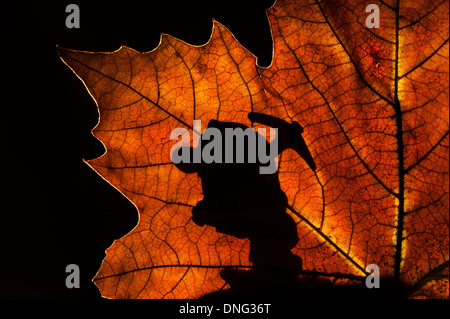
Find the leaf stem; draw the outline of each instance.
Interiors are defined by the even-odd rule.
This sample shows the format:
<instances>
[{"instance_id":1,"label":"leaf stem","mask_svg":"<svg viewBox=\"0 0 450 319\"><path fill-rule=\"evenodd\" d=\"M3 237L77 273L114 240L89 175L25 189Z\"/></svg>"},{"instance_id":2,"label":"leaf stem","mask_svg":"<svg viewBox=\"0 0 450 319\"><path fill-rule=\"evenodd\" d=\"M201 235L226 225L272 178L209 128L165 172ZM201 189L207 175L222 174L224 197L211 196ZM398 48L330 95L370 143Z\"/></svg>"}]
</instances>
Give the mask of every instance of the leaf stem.
<instances>
[{"instance_id":1,"label":"leaf stem","mask_svg":"<svg viewBox=\"0 0 450 319\"><path fill-rule=\"evenodd\" d=\"M396 134L398 153L398 168L399 184L398 193L397 224L396 243L394 266L394 278L399 281L400 277L402 260L403 238L404 227L405 205L405 180L404 157L403 127L401 105L398 97L399 85L399 36L400 4L400 0L397 0L397 4L395 10L396 17L395 48L395 64L394 97L394 108L396 116L396 122L397 130Z\"/></svg>"}]
</instances>

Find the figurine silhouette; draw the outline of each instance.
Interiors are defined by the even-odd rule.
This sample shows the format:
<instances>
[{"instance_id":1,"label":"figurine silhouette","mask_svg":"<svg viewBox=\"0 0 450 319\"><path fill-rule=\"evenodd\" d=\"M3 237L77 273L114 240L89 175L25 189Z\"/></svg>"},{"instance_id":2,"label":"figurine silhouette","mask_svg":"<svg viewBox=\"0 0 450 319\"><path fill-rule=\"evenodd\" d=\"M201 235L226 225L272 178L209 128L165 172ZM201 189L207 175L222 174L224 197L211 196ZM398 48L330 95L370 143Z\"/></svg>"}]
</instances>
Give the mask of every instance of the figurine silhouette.
<instances>
[{"instance_id":1,"label":"figurine silhouette","mask_svg":"<svg viewBox=\"0 0 450 319\"><path fill-rule=\"evenodd\" d=\"M231 287L246 286L248 281L263 283L286 282L298 277L302 269L302 259L290 251L297 243L299 239L295 222L290 215L286 213L287 197L280 187L278 172L271 174L260 174L260 167L265 165L257 158L255 163L249 163L247 156L243 163L225 163L224 159L221 163L192 163L194 162L176 164L177 168L186 173L197 173L201 179L204 198L192 210L194 222L199 226L208 225L214 227L218 232L228 234L240 238L248 238L250 242L250 253L249 258L254 268L250 271L239 271L224 269L221 274ZM298 153L314 171L316 167L314 161L301 135L303 131L301 125L294 121L290 124L283 120L268 115L251 112L248 116L251 121L263 124L278 129L276 137L278 144L278 151L275 156L287 149L292 149ZM208 124L208 128L214 127L220 131L223 139L226 128L241 128L245 130L247 126L239 123L211 120ZM264 145L269 150L269 144L263 136L254 131L258 139L265 139L262 143L256 145ZM222 158L225 158L225 141L222 141ZM202 139L202 148L209 142ZM186 151L180 147L173 152ZM192 155L195 151L191 146L189 150ZM244 145L247 154L248 142Z\"/></svg>"}]
</instances>

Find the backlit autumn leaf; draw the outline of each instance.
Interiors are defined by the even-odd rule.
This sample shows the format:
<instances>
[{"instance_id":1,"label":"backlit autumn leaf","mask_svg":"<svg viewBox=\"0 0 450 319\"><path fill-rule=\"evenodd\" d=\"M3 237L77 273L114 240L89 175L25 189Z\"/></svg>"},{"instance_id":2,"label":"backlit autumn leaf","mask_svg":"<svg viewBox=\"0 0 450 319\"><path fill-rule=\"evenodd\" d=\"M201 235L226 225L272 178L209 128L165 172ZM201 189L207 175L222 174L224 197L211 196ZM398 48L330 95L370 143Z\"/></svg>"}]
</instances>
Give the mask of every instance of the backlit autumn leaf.
<instances>
[{"instance_id":1,"label":"backlit autumn leaf","mask_svg":"<svg viewBox=\"0 0 450 319\"><path fill-rule=\"evenodd\" d=\"M171 131L178 127L192 128L193 119L202 120L202 131L211 119L252 125L247 116L251 111L269 114L290 122L297 121L304 127L304 137L317 166L314 172L294 151L283 152L279 158L279 176L282 189L288 197L288 212L295 221L300 240L292 252L302 257L304 274L319 274L343 283L350 279L364 279L366 266L373 263L379 266L382 277L392 277L417 290L425 289L415 296L448 297L448 260L449 256L448 137L449 122L448 103L448 1L374 1L381 9L381 28L368 29L365 25L365 1L309 1L279 0L268 12L274 43L273 63L267 68L258 67L254 56L242 46L224 26L215 21L210 41L202 46L193 46L164 34L159 46L151 52L141 53L124 46L112 53L94 53L59 49L61 58L82 80L98 105L101 120L93 132L105 145L107 152L100 158L89 161L89 165L135 204L141 216L137 227L111 246L95 280L103 295L112 298L197 298L225 287L226 283L218 274L224 268L249 268L249 241L220 233L210 226L199 227L192 220L192 208L203 198L200 180L196 174L184 174L170 161L170 151L175 142L169 139Z\"/></svg>"}]
</instances>

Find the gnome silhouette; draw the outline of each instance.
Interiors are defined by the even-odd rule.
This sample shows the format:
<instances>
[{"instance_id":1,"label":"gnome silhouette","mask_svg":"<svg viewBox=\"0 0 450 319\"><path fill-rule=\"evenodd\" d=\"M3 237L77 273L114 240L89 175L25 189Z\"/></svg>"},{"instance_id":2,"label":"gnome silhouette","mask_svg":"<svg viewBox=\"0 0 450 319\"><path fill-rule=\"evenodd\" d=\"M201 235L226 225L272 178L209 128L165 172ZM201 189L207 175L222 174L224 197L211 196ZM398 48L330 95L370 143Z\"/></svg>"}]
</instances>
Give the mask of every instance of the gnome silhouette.
<instances>
[{"instance_id":1,"label":"gnome silhouette","mask_svg":"<svg viewBox=\"0 0 450 319\"><path fill-rule=\"evenodd\" d=\"M255 162L250 162L246 156L244 161L230 163L225 161L226 154L225 141L222 141L222 161L218 162L207 163L203 160L198 163L194 163L191 156L190 161L176 164L177 168L186 173L197 173L201 180L204 198L192 210L194 223L200 226L207 225L214 227L218 232L228 234L240 238L248 238L250 242L250 250L249 259L253 266L251 270L243 270L224 269L221 273L222 278L226 280L232 288L248 284L242 278L253 278L261 282L290 280L298 276L302 269L302 259L290 251L297 243L299 239L295 222L291 216L286 212L287 204L287 197L281 189L277 169L271 174L261 174L260 168L269 164L262 163L258 156ZM302 157L312 170L316 169L314 161L302 136L303 130L301 125L295 121L291 123L269 115L251 112L247 115L250 121L278 129L274 140L270 143L260 134L252 130L256 137L258 147L264 146L266 156L271 143L277 142L278 146L278 151L270 156L276 157L287 149L292 149ZM226 135L224 130L240 128L244 130L249 127L240 123L211 120L208 124L208 128L215 128L219 130L223 139ZM174 152L188 151L191 155L200 150L188 146L184 146L174 150ZM210 141L202 136L198 147L204 148ZM245 143L245 155L250 144Z\"/></svg>"}]
</instances>

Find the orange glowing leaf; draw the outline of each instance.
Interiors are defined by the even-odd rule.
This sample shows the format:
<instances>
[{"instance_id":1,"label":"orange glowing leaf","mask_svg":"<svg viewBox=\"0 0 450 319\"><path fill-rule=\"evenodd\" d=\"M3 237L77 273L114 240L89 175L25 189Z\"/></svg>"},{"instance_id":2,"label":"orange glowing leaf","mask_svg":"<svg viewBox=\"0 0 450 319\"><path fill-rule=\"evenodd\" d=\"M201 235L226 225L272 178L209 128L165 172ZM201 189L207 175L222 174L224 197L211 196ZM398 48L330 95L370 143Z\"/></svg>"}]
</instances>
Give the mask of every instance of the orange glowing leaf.
<instances>
[{"instance_id":1,"label":"orange glowing leaf","mask_svg":"<svg viewBox=\"0 0 450 319\"><path fill-rule=\"evenodd\" d=\"M273 63L267 68L258 67L254 56L242 46L224 26L215 21L210 41L202 46L193 46L167 35L162 35L160 45L151 52L141 53L124 46L112 53L94 53L60 49L61 58L85 84L98 106L101 120L92 133L107 147L106 155L88 162L90 166L134 203L140 214L139 225L111 246L94 282L107 298L196 298L223 288L227 283L218 275L222 268L249 268L249 241L220 233L210 226L199 227L192 220L192 208L203 198L200 180L196 174L184 174L170 160L170 149L176 143L169 138L173 128L183 127L192 132L192 120L202 120L202 131L210 119L252 125L247 116L251 111L269 114L289 122L296 121L303 126L305 139L317 166L314 172L294 151L283 152L279 158L279 175L281 187L288 197L288 213L295 220L300 241L291 251L302 258L305 273L315 273L345 281L345 278L364 278L367 264L378 264L382 277L393 277L407 285L437 291L432 272L448 266L449 253L448 140L449 119L448 88L448 0L437 3L424 1L376 2L382 12L380 29L365 28L365 2L347 1L278 0L268 12L274 43ZM424 291L423 296L444 296L442 289L435 293Z\"/></svg>"}]
</instances>

